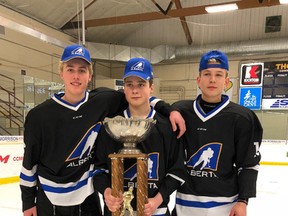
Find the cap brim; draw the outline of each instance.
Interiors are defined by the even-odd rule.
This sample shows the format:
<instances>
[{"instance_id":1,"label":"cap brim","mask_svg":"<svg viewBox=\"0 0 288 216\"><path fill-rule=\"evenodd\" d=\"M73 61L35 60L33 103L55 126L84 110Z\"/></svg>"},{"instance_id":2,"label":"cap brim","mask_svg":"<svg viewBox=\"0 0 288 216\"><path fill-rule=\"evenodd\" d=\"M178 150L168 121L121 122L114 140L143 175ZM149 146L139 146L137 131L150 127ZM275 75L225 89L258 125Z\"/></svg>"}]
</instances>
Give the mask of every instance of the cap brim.
<instances>
[{"instance_id":1,"label":"cap brim","mask_svg":"<svg viewBox=\"0 0 288 216\"><path fill-rule=\"evenodd\" d=\"M88 64L91 64L91 62L82 56L71 56L67 58L61 60L62 62L66 62L73 59L77 59L77 58L85 60Z\"/></svg>"},{"instance_id":2,"label":"cap brim","mask_svg":"<svg viewBox=\"0 0 288 216\"><path fill-rule=\"evenodd\" d=\"M227 69L222 63L220 64L208 64L207 63L206 68L217 68L226 69L227 71Z\"/></svg>"},{"instance_id":3,"label":"cap brim","mask_svg":"<svg viewBox=\"0 0 288 216\"><path fill-rule=\"evenodd\" d=\"M136 76L144 80L150 80L152 77L145 75L147 74L140 73L136 71L131 71L127 73L122 77L124 79L131 76Z\"/></svg>"}]
</instances>

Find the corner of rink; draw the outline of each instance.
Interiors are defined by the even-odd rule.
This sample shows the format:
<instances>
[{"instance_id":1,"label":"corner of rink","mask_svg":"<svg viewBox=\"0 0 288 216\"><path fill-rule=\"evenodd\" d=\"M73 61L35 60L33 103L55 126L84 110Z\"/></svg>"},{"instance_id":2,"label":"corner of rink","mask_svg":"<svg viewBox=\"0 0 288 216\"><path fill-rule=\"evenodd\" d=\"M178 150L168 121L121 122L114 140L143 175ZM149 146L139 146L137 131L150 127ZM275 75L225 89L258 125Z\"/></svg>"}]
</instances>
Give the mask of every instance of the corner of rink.
<instances>
[{"instance_id":1,"label":"corner of rink","mask_svg":"<svg viewBox=\"0 0 288 216\"><path fill-rule=\"evenodd\" d=\"M262 142L261 147L260 145L261 160L260 164L263 165L271 165L284 166L288 166L288 140L273 140L263 139Z\"/></svg>"},{"instance_id":2,"label":"corner of rink","mask_svg":"<svg viewBox=\"0 0 288 216\"><path fill-rule=\"evenodd\" d=\"M21 201L21 196L19 182L20 179L19 176L22 164L23 158L24 147L23 136L0 136L0 195L1 193L0 200L0 215L4 215L15 216L23 215L21 207L22 206Z\"/></svg>"},{"instance_id":3,"label":"corner of rink","mask_svg":"<svg viewBox=\"0 0 288 216\"><path fill-rule=\"evenodd\" d=\"M19 182L19 176L22 164L23 158L24 147L23 136L0 136L0 171L1 169L0 176L0 185L9 183L18 182Z\"/></svg>"}]
</instances>

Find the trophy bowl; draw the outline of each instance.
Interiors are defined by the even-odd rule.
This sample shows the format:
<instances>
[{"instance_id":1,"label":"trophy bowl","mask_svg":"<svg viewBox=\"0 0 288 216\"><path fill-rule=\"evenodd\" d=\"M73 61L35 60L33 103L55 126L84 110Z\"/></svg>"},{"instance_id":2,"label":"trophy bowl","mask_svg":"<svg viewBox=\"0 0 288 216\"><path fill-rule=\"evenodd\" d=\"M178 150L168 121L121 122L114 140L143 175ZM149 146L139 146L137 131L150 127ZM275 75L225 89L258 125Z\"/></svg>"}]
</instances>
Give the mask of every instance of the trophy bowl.
<instances>
[{"instance_id":1,"label":"trophy bowl","mask_svg":"<svg viewBox=\"0 0 288 216\"><path fill-rule=\"evenodd\" d=\"M157 120L151 119L128 118L125 118L121 116L117 116L113 118L110 118L106 117L103 122L103 124L108 134L114 139L123 143L123 148L118 152L121 154L140 154L141 152L142 151L137 148L136 147L137 143L141 142L148 134L153 126L155 125L156 121Z\"/></svg>"}]
</instances>

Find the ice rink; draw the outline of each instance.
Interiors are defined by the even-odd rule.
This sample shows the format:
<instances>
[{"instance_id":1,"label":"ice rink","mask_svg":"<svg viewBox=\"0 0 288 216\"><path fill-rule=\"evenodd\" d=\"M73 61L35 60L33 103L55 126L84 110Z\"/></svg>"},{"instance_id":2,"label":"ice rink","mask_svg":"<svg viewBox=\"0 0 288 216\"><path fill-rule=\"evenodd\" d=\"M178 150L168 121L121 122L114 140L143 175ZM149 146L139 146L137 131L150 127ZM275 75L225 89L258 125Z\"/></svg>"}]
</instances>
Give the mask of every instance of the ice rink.
<instances>
[{"instance_id":1,"label":"ice rink","mask_svg":"<svg viewBox=\"0 0 288 216\"><path fill-rule=\"evenodd\" d=\"M261 162L257 184L257 198L249 199L248 212L248 216L258 216L287 215L287 209L288 203L287 199L288 189L288 145L287 141L279 141L263 140L260 150L261 154ZM21 207L21 200L19 183L12 183L0 185L0 216L22 216ZM174 207L174 195L171 198L170 208Z\"/></svg>"},{"instance_id":2,"label":"ice rink","mask_svg":"<svg viewBox=\"0 0 288 216\"><path fill-rule=\"evenodd\" d=\"M248 207L248 216L260 216L283 215L287 215L287 211L288 177L288 166L275 166L261 165L258 178L257 194L257 198L253 199L250 199ZM22 215L21 208L21 201L20 194L19 183L12 183L10 184L0 185L0 216L18 216Z\"/></svg>"}]
</instances>

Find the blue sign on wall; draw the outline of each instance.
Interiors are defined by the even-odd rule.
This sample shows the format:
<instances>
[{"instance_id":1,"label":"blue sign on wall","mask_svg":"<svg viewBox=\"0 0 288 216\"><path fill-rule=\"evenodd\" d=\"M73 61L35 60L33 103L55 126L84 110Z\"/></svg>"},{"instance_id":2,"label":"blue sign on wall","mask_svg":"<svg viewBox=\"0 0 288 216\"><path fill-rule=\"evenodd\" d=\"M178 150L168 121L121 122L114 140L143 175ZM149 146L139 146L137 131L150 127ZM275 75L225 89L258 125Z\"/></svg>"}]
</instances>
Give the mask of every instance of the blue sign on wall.
<instances>
[{"instance_id":1,"label":"blue sign on wall","mask_svg":"<svg viewBox=\"0 0 288 216\"><path fill-rule=\"evenodd\" d=\"M252 87L248 88L240 88L239 103L239 104L248 108L252 110L260 110L261 106L261 102L262 96L261 91L262 93L262 88L260 87Z\"/></svg>"}]
</instances>

